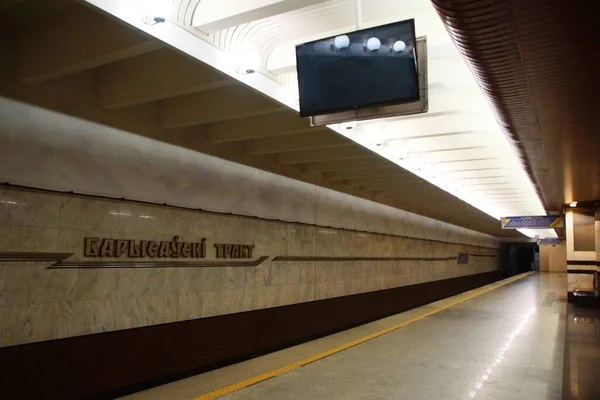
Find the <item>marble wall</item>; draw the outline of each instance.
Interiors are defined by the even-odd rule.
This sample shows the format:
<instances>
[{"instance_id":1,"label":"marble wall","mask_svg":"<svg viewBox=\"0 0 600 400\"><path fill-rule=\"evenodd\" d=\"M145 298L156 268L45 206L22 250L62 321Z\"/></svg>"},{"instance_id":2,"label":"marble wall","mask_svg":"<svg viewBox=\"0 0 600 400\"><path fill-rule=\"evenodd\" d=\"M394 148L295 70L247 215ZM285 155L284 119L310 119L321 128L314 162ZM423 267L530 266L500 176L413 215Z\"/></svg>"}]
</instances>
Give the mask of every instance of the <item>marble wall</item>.
<instances>
[{"instance_id":1,"label":"marble wall","mask_svg":"<svg viewBox=\"0 0 600 400\"><path fill-rule=\"evenodd\" d=\"M586 212L587 218L583 219L584 225L578 224L582 222L581 218L576 218L576 209L567 209L565 213L567 252L568 292L571 293L577 290L588 291L598 291L596 280L596 276L600 273L600 265L597 264L600 260L598 243L600 242L600 207L596 206L595 208ZM583 237L584 246L581 246L581 241ZM579 247L576 242L580 240Z\"/></svg>"},{"instance_id":2,"label":"marble wall","mask_svg":"<svg viewBox=\"0 0 600 400\"><path fill-rule=\"evenodd\" d=\"M599 264L600 262L600 205L597 204L595 208L595 242L596 256L596 260ZM599 266L600 268L600 265L596 265Z\"/></svg>"},{"instance_id":3,"label":"marble wall","mask_svg":"<svg viewBox=\"0 0 600 400\"><path fill-rule=\"evenodd\" d=\"M566 245L545 245L539 247L540 261L540 271L547 272L557 272L564 273L567 271L566 256L567 252Z\"/></svg>"},{"instance_id":4,"label":"marble wall","mask_svg":"<svg viewBox=\"0 0 600 400\"><path fill-rule=\"evenodd\" d=\"M360 293L498 270L495 246L482 247L451 240L433 240L327 227L197 211L131 202L12 188L0 188L0 347L85 334L111 331L219 315ZM206 259L196 261L207 265L183 265L181 259L135 259L136 265L127 257L90 258L84 256L84 238L89 237L158 241L170 241L177 235L181 241L194 242L207 238ZM217 266L226 260L216 258L214 243L254 245L252 258L233 262L256 262L256 266ZM468 264L457 264L456 257L459 252L472 254ZM49 261L31 261L37 257L46 257ZM142 262L164 263L151 265ZM19 258L27 261L10 261Z\"/></svg>"}]
</instances>

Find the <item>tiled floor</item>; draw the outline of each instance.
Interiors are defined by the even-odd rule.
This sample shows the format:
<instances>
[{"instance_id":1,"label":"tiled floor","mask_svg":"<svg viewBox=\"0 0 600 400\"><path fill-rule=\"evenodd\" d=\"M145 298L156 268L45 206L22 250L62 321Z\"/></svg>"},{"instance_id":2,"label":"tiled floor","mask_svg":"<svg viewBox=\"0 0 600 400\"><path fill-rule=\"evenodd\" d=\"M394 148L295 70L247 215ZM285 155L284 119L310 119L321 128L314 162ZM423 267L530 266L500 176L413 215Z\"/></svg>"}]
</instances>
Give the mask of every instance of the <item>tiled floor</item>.
<instances>
[{"instance_id":1,"label":"tiled floor","mask_svg":"<svg viewBox=\"0 0 600 400\"><path fill-rule=\"evenodd\" d=\"M367 342L313 363L221 397L225 400L250 399L264 400L301 399L315 400L326 399L511 399L594 399L593 385L600 376L599 319L588 316L575 322L567 313L566 292L566 274L537 274L504 286ZM442 301L384 320L240 364L133 395L130 399L188 399L237 381L246 376L253 376L270 369L282 362L295 361L338 343L352 340L372 329L380 329L444 304ZM567 333L567 337L578 338L579 342L568 345L565 354L565 330L568 326L588 333L575 335ZM563 365L567 365L565 374L575 374L576 378L563 380ZM565 355L577 358L567 363ZM572 396L575 387L580 396Z\"/></svg>"},{"instance_id":2,"label":"tiled floor","mask_svg":"<svg viewBox=\"0 0 600 400\"><path fill-rule=\"evenodd\" d=\"M563 392L569 395L564 398L575 399L600 399L600 310L568 307L567 322L564 374L564 381Z\"/></svg>"}]
</instances>

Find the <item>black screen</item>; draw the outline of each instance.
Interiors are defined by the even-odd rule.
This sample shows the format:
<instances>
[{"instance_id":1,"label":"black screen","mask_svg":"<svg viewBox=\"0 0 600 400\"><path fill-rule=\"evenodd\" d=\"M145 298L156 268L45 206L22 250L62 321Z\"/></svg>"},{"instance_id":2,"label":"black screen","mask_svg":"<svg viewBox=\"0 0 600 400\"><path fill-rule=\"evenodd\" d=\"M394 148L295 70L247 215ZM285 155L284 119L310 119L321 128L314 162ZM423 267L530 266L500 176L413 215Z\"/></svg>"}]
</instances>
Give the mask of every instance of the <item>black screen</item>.
<instances>
[{"instance_id":1,"label":"black screen","mask_svg":"<svg viewBox=\"0 0 600 400\"><path fill-rule=\"evenodd\" d=\"M350 33L299 45L296 50L301 116L312 116L353 109L365 106L386 105L419 100L419 89L416 56L416 45L414 19Z\"/></svg>"}]
</instances>

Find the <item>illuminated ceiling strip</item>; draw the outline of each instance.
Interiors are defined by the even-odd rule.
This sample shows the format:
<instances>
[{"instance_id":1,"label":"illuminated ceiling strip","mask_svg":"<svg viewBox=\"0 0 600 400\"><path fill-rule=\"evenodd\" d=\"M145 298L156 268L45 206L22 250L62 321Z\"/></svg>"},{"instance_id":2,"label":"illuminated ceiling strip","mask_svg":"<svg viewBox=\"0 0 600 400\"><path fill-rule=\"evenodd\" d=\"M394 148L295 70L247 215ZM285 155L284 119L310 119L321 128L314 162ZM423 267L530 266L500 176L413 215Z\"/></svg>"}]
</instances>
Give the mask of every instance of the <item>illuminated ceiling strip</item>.
<instances>
[{"instance_id":1,"label":"illuminated ceiling strip","mask_svg":"<svg viewBox=\"0 0 600 400\"><path fill-rule=\"evenodd\" d=\"M295 91L258 72L244 75L237 73L236 61L232 55L201 39L194 32L169 21L154 25L145 24L141 17L140 2L134 1L125 2L118 0L86 0L86 2L103 10L113 15L136 28L219 70L229 76L263 93L294 110L298 111L297 95ZM424 160L399 160L392 155L383 153L375 148L368 147L376 152L425 180L455 196L497 219L501 217L503 213L498 208L488 206L489 201L485 197L478 195L475 190L465 193L463 184L446 180L442 181L435 176L438 172L434 173L424 166ZM531 213L544 213L543 207L529 179L521 168L516 177L523 182L521 186L525 193L529 192L530 196L537 201L531 201ZM500 160L510 157L515 161L511 165L521 167L507 140L504 136L507 144L505 157L474 157L467 161ZM456 152L482 149L486 146L467 147L421 152L415 148L414 152L427 154ZM462 110L449 110L438 113L433 113L406 117L412 119L427 118L437 115L449 115L464 114ZM347 136L347 132L343 131L340 126L331 126L332 129L343 135ZM441 160L434 163L439 164L460 162L465 160ZM467 87L478 88L473 77L473 83ZM490 113L490 123L497 124L492 115ZM498 151L499 147L486 147ZM496 189L491 187L488 191Z\"/></svg>"}]
</instances>

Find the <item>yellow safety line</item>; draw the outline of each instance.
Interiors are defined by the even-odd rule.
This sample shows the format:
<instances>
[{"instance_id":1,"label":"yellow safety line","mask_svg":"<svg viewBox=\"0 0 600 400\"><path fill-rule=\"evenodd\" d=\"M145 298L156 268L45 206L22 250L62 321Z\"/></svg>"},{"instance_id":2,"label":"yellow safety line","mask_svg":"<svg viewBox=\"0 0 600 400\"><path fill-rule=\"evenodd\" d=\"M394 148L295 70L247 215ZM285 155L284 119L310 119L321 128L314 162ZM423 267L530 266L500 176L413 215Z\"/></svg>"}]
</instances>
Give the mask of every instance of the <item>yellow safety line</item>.
<instances>
[{"instance_id":1,"label":"yellow safety line","mask_svg":"<svg viewBox=\"0 0 600 400\"><path fill-rule=\"evenodd\" d=\"M487 287L472 290L471 293L452 303L424 313L420 315L366 336L309 357L284 366L221 388L199 396L191 400L206 400L215 398L249 386L266 380L273 377L327 357L368 341L401 328L422 319L435 314L471 299L482 294L486 293L517 280L533 274L533 272L528 272L485 286Z\"/></svg>"}]
</instances>

